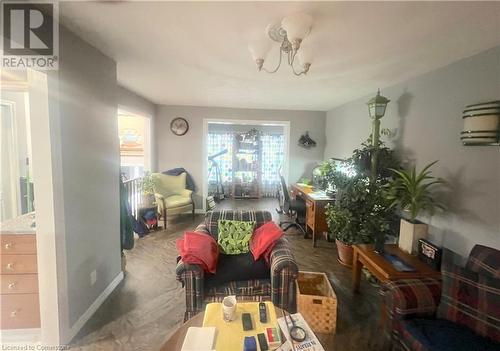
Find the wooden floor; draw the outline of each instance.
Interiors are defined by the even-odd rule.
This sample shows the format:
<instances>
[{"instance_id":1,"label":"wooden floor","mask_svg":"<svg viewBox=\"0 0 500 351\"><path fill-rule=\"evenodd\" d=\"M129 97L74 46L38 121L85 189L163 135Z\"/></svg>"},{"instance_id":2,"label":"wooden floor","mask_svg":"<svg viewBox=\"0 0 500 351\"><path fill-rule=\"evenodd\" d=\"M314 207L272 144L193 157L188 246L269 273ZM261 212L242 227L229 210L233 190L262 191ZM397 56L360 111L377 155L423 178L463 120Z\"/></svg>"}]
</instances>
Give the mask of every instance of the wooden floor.
<instances>
[{"instance_id":1,"label":"wooden floor","mask_svg":"<svg viewBox=\"0 0 500 351\"><path fill-rule=\"evenodd\" d=\"M127 261L125 279L99 309L74 339L71 347L76 350L158 350L181 323L185 306L183 289L175 279L175 268L176 256L175 239L179 238L185 230L192 230L203 218L199 215L194 222L188 214L169 224L168 229L156 232L136 241L135 248L126 253ZM337 332L332 350L336 351L367 350L379 350L381 332L378 328L379 316L379 302L378 289L363 279L360 294L352 294L351 289L351 270L338 264L336 250L332 243L319 240L317 248L313 248L311 240L305 239L292 229L287 233L291 243L300 270L322 271L327 274L337 295L338 301L338 311ZM261 200L224 200L217 207L222 208L245 209L259 209L272 211L275 222L280 220L279 216L274 209L277 205L277 199L263 199Z\"/></svg>"}]
</instances>

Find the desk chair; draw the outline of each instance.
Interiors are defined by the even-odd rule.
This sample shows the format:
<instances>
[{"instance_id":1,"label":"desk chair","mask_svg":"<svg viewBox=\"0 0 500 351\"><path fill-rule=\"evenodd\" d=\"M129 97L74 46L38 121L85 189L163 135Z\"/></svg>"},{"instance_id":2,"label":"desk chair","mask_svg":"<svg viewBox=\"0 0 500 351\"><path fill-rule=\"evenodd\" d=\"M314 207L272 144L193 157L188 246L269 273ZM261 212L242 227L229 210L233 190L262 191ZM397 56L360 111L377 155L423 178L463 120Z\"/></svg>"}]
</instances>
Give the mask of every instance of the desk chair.
<instances>
[{"instance_id":1,"label":"desk chair","mask_svg":"<svg viewBox=\"0 0 500 351\"><path fill-rule=\"evenodd\" d=\"M283 176L280 173L280 181L281 185L279 193L280 208L275 210L280 214L286 214L293 220L289 221L280 221L279 226L285 231L293 227L294 227L300 230L305 237L307 236L306 232L303 227L298 221L299 217L304 218L305 216L305 201L297 200L291 200L287 185Z\"/></svg>"}]
</instances>

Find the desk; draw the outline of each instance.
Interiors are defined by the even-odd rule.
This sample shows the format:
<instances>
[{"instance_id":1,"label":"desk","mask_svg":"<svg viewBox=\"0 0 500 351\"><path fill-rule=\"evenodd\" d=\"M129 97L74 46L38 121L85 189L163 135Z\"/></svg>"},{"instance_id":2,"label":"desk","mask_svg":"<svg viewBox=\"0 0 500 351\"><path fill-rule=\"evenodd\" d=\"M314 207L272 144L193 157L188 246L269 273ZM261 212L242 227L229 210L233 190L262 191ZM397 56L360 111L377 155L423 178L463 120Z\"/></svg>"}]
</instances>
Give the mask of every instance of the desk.
<instances>
[{"instance_id":1,"label":"desk","mask_svg":"<svg viewBox=\"0 0 500 351\"><path fill-rule=\"evenodd\" d=\"M305 201L306 207L306 225L305 230L307 234L312 233L313 247L317 246L316 245L317 234L318 235L324 232L328 232L328 227L325 214L325 208L328 203L334 203L334 198L317 198L312 195L314 192L312 187L296 184L292 184L291 189L291 197L294 199L301 198Z\"/></svg>"}]
</instances>

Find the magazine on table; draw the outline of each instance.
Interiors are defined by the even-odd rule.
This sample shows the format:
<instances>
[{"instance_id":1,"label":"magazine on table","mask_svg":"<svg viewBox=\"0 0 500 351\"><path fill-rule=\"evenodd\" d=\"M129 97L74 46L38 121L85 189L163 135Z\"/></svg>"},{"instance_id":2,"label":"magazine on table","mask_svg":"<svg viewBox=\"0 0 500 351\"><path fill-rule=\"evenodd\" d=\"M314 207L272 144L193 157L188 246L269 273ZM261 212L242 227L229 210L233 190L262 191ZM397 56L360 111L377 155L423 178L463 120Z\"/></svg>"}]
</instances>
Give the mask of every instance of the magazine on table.
<instances>
[{"instance_id":1,"label":"magazine on table","mask_svg":"<svg viewBox=\"0 0 500 351\"><path fill-rule=\"evenodd\" d=\"M287 328L287 323L283 317L278 318L278 323L280 328L285 336L284 343L275 351L325 351L314 333L309 326L300 313L290 315L294 322L295 326L299 327L305 330L306 334L306 339L300 342L295 341L290 337L289 330L291 326L290 320L287 316L288 326ZM294 347L292 347L292 341Z\"/></svg>"}]
</instances>

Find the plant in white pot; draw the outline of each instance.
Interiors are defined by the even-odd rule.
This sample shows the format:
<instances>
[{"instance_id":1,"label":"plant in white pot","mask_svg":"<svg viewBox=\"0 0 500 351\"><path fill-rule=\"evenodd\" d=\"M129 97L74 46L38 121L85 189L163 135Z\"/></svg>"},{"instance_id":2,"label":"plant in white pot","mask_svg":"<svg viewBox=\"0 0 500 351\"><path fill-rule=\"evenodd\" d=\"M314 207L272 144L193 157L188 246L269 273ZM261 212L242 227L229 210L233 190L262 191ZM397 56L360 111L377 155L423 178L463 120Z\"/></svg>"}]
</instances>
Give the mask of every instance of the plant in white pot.
<instances>
[{"instance_id":1,"label":"plant in white pot","mask_svg":"<svg viewBox=\"0 0 500 351\"><path fill-rule=\"evenodd\" d=\"M399 205L402 210L408 215L409 219L401 218L399 243L399 247L403 250L411 254L416 252L418 248L418 240L427 236L428 230L428 225L417 220L419 214L426 212L432 215L438 209L444 210L444 205L435 198L435 193L436 187L446 182L443 179L432 176L430 168L439 161L435 161L425 166L418 174L415 166L408 170L401 170L391 169L395 174L395 179L390 185L389 198L393 201L393 205Z\"/></svg>"}]
</instances>

